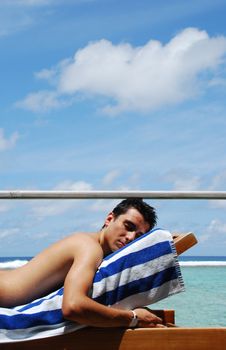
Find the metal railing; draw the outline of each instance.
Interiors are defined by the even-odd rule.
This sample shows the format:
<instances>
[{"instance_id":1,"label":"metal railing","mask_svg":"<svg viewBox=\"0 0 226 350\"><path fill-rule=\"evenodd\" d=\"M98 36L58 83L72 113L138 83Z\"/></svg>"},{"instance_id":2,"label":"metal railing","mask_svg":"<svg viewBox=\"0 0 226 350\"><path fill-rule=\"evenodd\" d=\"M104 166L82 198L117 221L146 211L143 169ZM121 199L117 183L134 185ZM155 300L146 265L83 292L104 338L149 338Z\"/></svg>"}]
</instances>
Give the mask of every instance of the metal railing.
<instances>
[{"instance_id":1,"label":"metal railing","mask_svg":"<svg viewBox=\"0 0 226 350\"><path fill-rule=\"evenodd\" d=\"M47 191L18 190L7 191L0 191L0 200L5 199L118 199L131 198L138 197L136 198L155 199L162 199L166 200L171 199L204 199L208 200L213 199L218 200L222 200L226 199L226 191L53 191L55 190Z\"/></svg>"}]
</instances>

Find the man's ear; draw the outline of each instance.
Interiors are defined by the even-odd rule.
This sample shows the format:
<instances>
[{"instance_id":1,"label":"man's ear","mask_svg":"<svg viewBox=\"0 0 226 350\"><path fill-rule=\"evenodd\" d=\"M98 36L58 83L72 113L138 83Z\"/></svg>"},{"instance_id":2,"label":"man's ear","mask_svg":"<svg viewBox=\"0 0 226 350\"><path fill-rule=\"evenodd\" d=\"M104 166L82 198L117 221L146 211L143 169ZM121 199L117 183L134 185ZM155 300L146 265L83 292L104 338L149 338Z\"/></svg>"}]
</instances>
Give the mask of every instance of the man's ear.
<instances>
[{"instance_id":1,"label":"man's ear","mask_svg":"<svg viewBox=\"0 0 226 350\"><path fill-rule=\"evenodd\" d=\"M112 220L114 220L114 216L113 212L110 212L107 216L105 220L104 225L106 227L109 225Z\"/></svg>"}]
</instances>

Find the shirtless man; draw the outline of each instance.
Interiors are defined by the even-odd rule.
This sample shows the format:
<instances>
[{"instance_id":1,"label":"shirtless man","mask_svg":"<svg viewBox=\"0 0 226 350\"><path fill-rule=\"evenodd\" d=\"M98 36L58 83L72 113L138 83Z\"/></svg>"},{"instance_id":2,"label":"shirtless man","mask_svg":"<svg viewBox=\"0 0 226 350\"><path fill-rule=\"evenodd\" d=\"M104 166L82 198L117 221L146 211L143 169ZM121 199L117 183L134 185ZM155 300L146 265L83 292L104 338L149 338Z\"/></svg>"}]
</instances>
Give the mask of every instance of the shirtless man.
<instances>
[{"instance_id":1,"label":"shirtless man","mask_svg":"<svg viewBox=\"0 0 226 350\"><path fill-rule=\"evenodd\" d=\"M103 227L99 232L93 233L81 233L73 234L52 245L35 257L25 265L14 270L0 272L0 307L10 307L27 303L48 293L64 285L64 292L62 310L64 318L83 324L98 327L128 327L132 325L139 327L161 327L162 320L158 317L145 309L137 308L133 311L129 310L121 310L107 307L92 300L88 295L90 289L92 285L94 275L102 261L103 257L119 249L139 236L150 230L156 223L156 217L155 210L140 199L127 199L118 204L106 218Z\"/></svg>"}]
</instances>

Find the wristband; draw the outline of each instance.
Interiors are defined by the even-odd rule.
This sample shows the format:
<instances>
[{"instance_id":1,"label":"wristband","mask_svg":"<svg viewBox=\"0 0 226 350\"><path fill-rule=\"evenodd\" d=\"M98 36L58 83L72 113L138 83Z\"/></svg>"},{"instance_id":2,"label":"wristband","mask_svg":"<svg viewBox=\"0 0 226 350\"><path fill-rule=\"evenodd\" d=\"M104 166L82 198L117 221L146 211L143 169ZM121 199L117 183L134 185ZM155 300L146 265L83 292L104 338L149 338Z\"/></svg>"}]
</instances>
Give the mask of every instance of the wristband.
<instances>
[{"instance_id":1,"label":"wristband","mask_svg":"<svg viewBox=\"0 0 226 350\"><path fill-rule=\"evenodd\" d=\"M138 322L138 318L134 310L132 310L130 311L134 314L133 315L132 319L129 325L130 328L135 328L137 326Z\"/></svg>"}]
</instances>

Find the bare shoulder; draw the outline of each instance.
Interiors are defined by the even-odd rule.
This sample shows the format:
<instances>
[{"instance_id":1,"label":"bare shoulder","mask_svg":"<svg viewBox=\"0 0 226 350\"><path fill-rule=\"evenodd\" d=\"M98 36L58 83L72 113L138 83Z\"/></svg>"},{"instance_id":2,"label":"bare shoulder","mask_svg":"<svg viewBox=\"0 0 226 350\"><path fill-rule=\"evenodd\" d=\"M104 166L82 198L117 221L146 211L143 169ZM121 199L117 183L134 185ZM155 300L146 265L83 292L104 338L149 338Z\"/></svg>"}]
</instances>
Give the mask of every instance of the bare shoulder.
<instances>
[{"instance_id":1,"label":"bare shoulder","mask_svg":"<svg viewBox=\"0 0 226 350\"><path fill-rule=\"evenodd\" d=\"M62 240L64 241L65 247L70 252L74 259L84 257L82 258L88 257L92 259L93 261L96 257L97 261L102 261L103 257L103 251L96 234L88 233L74 233Z\"/></svg>"},{"instance_id":2,"label":"bare shoulder","mask_svg":"<svg viewBox=\"0 0 226 350\"><path fill-rule=\"evenodd\" d=\"M72 244L73 246L77 245L82 246L86 246L86 248L90 248L87 246L91 245L93 249L95 247L98 249L102 250L102 249L98 240L95 234L91 233L85 233L79 232L81 233L74 233L64 238L63 241L67 242L67 244Z\"/></svg>"},{"instance_id":3,"label":"bare shoulder","mask_svg":"<svg viewBox=\"0 0 226 350\"><path fill-rule=\"evenodd\" d=\"M96 270L101 263L103 259L103 250L99 242L97 233L75 233L70 235L63 239L63 242L59 243L60 247L62 243L62 249L64 253L71 259L72 264L71 266L73 271L74 267L79 268L82 266Z\"/></svg>"}]
</instances>

